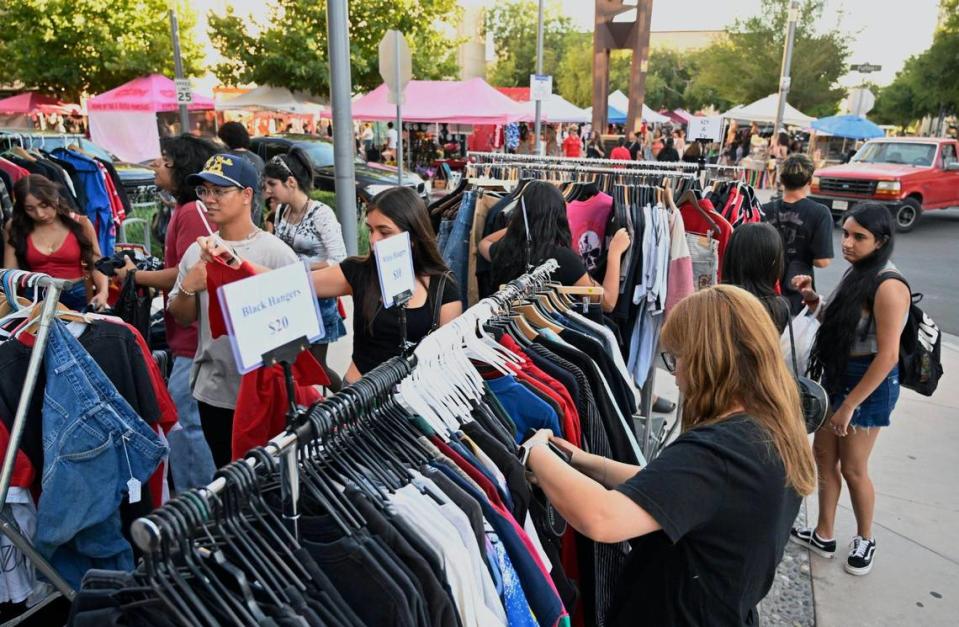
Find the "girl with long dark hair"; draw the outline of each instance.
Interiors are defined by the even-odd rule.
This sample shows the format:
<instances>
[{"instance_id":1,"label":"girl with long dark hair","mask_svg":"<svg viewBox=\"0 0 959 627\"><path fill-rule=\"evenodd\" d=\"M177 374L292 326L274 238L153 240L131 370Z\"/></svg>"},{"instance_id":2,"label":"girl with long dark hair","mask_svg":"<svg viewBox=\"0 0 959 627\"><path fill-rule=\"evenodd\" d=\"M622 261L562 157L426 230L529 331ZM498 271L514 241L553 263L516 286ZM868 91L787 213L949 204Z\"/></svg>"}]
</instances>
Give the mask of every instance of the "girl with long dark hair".
<instances>
[{"instance_id":1,"label":"girl with long dark hair","mask_svg":"<svg viewBox=\"0 0 959 627\"><path fill-rule=\"evenodd\" d=\"M788 325L790 313L787 302L776 291L776 285L782 275L784 263L784 249L781 237L773 226L763 223L753 223L743 225L736 229L728 243L724 257L722 274L724 283L738 286L757 297L766 309L781 335Z\"/></svg>"},{"instance_id":2,"label":"girl with long dark hair","mask_svg":"<svg viewBox=\"0 0 959 627\"><path fill-rule=\"evenodd\" d=\"M462 313L458 289L437 248L436 239L425 204L413 190L403 187L393 187L374 196L369 203L366 216L371 252L365 256L348 258L339 264L312 271L312 280L317 296L323 298L352 295L354 304L353 319L353 360L344 378L348 384L354 382L365 373L392 357L400 354L401 331L397 307L384 308L376 263L372 250L378 242L405 232L409 233L416 284L413 295L407 306L407 341L416 344L436 326L445 324ZM215 245L211 238L200 238L205 260L227 252L225 248ZM270 269L250 264L260 272Z\"/></svg>"},{"instance_id":3,"label":"girl with long dark hair","mask_svg":"<svg viewBox=\"0 0 959 627\"><path fill-rule=\"evenodd\" d=\"M61 293L60 301L72 310L82 310L88 303L96 309L107 307L108 278L95 269L94 263L101 255L95 230L91 222L84 216L73 213L63 200L58 185L41 175L31 174L22 178L14 184L14 207L11 219L5 229L4 238L8 245L4 251L4 267L44 273L56 278L76 281L74 287Z\"/></svg>"},{"instance_id":4,"label":"girl with long dark hair","mask_svg":"<svg viewBox=\"0 0 959 627\"><path fill-rule=\"evenodd\" d=\"M274 217L274 234L291 247L300 259L309 262L311 270L318 270L343 261L347 255L341 227L332 209L325 204L310 198L308 194L313 188L313 163L302 148L294 147L287 154L276 156L266 163L263 174L263 187L264 197L276 206ZM327 364L327 355L329 344L346 335L346 329L340 316L335 298L319 298L318 304L326 336L311 347L311 351L323 367L331 381L330 389L338 392L342 384L339 377Z\"/></svg>"},{"instance_id":5,"label":"girl with long dark hair","mask_svg":"<svg viewBox=\"0 0 959 627\"><path fill-rule=\"evenodd\" d=\"M494 286L507 283L528 271L528 266L536 266L551 258L556 260L560 267L551 275L555 281L568 286L592 286L596 284L588 273L580 256L572 250L572 238L567 216L566 204L561 192L552 184L541 181L528 183L521 194L519 202L514 209L507 227L484 238L479 245L479 253L492 263L491 280ZM612 311L618 299L620 265L622 256L631 244L627 230L621 228L613 237L607 253L607 268L603 284L604 292L602 304L605 311Z\"/></svg>"},{"instance_id":6,"label":"girl with long dark hair","mask_svg":"<svg viewBox=\"0 0 959 627\"><path fill-rule=\"evenodd\" d=\"M834 522L843 478L849 488L858 529L844 568L851 574L864 575L871 571L876 548L872 527L876 491L868 473L868 461L881 427L889 426L891 414L899 397L898 360L901 334L906 322L910 303L910 290L892 261L894 224L888 208L879 203L862 203L847 213L843 224L842 253L852 265L823 307L809 276L798 276L792 281L808 306L820 308L822 322L811 353L810 366L813 376L822 376L823 385L829 393L833 413L828 424L816 432L813 446L820 479L818 524L814 529L792 529L792 539L826 558L835 554Z\"/></svg>"}]
</instances>

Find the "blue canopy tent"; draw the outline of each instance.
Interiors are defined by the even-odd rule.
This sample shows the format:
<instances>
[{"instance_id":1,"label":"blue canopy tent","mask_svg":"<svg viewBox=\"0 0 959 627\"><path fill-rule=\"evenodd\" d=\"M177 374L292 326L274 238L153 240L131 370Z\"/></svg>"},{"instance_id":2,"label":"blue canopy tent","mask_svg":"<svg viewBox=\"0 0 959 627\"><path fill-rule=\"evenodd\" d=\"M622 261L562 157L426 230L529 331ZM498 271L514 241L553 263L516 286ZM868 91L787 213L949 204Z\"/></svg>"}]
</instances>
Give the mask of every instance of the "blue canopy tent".
<instances>
[{"instance_id":1,"label":"blue canopy tent","mask_svg":"<svg viewBox=\"0 0 959 627\"><path fill-rule=\"evenodd\" d=\"M876 124L862 117L854 115L836 115L812 121L811 126L814 130L834 136L850 139L871 139L885 136L885 132Z\"/></svg>"}]
</instances>

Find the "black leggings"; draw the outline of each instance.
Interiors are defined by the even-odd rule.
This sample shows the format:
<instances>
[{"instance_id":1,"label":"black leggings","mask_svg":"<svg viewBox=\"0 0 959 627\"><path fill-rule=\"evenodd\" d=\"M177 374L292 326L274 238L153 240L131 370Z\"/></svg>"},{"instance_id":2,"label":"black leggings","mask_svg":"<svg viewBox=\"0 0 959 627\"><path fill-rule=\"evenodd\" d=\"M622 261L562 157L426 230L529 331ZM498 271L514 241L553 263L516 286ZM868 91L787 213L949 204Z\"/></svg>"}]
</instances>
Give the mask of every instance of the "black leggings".
<instances>
[{"instance_id":1,"label":"black leggings","mask_svg":"<svg viewBox=\"0 0 959 627\"><path fill-rule=\"evenodd\" d=\"M232 461L232 447L233 409L221 408L198 401L200 419L205 438L210 448L216 468L221 468Z\"/></svg>"}]
</instances>

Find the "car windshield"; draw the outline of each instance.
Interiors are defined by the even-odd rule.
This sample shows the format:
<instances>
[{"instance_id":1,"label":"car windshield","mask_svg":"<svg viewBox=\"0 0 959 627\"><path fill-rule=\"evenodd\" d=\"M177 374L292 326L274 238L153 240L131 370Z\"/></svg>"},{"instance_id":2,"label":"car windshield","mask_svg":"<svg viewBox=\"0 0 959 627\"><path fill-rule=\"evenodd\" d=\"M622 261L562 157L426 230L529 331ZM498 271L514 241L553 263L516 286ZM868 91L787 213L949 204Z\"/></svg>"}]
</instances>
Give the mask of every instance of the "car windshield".
<instances>
[{"instance_id":1,"label":"car windshield","mask_svg":"<svg viewBox=\"0 0 959 627\"><path fill-rule=\"evenodd\" d=\"M295 145L306 151L315 167L330 167L334 165L334 152L332 143L323 141L296 141ZM356 158L356 163L363 163L360 159Z\"/></svg>"},{"instance_id":2,"label":"car windshield","mask_svg":"<svg viewBox=\"0 0 959 627\"><path fill-rule=\"evenodd\" d=\"M935 157L937 146L933 144L919 143L885 142L869 142L854 157L851 161L862 163L879 163L900 164L918 166L931 166Z\"/></svg>"}]
</instances>

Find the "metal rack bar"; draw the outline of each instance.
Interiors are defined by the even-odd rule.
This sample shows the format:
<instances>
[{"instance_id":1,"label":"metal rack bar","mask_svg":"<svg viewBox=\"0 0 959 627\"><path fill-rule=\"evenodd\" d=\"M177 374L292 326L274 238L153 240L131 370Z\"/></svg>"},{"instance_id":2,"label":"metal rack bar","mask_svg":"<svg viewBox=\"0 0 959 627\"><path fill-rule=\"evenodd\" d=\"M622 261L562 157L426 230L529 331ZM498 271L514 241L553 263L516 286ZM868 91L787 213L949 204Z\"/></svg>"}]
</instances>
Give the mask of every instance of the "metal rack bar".
<instances>
[{"instance_id":1,"label":"metal rack bar","mask_svg":"<svg viewBox=\"0 0 959 627\"><path fill-rule=\"evenodd\" d=\"M477 152L471 151L467 153L467 157L489 160L483 162L539 162L561 164L575 164L604 166L615 165L626 169L635 167L659 170L682 170L695 171L700 168L697 164L681 162L635 161L604 159L544 156L536 155L525 155L496 152Z\"/></svg>"},{"instance_id":2,"label":"metal rack bar","mask_svg":"<svg viewBox=\"0 0 959 627\"><path fill-rule=\"evenodd\" d=\"M31 353L26 374L9 436L8 444L0 471L0 512L5 504L10 485L28 411L40 371L53 317L56 312L60 293L74 285L72 281L55 279L46 275L36 274L26 274L35 279L34 287L47 289L39 319L39 327ZM4 513L0 517L0 532L8 536L11 541L50 581L66 598L73 600L75 592L46 559L39 554L27 538L22 535L17 524Z\"/></svg>"},{"instance_id":3,"label":"metal rack bar","mask_svg":"<svg viewBox=\"0 0 959 627\"><path fill-rule=\"evenodd\" d=\"M587 173L610 174L625 177L649 176L688 179L697 177L696 172L683 172L672 170L657 170L612 168L585 164L575 165L557 164L528 161L514 163L505 161L494 163L471 163L466 166L468 170L472 168L478 169L487 166L491 167L510 168L547 169L554 172Z\"/></svg>"}]
</instances>

